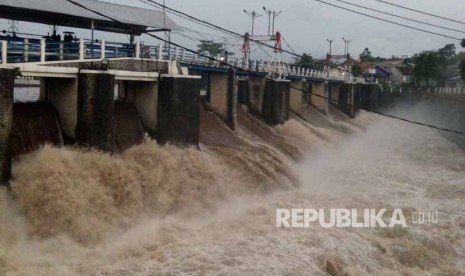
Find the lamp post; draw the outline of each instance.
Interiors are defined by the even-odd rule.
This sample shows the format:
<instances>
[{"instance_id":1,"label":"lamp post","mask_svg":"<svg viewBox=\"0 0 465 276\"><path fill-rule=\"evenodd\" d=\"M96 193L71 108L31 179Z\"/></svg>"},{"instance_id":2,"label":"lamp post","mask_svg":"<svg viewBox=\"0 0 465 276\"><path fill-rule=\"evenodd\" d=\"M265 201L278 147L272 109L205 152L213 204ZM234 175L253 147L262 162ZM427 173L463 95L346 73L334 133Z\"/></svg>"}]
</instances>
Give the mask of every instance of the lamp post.
<instances>
[{"instance_id":1,"label":"lamp post","mask_svg":"<svg viewBox=\"0 0 465 276\"><path fill-rule=\"evenodd\" d=\"M271 34L271 20L273 11L271 10L266 9L266 7L263 7L263 9L268 16L268 33L267 33L269 37Z\"/></svg>"},{"instance_id":2,"label":"lamp post","mask_svg":"<svg viewBox=\"0 0 465 276\"><path fill-rule=\"evenodd\" d=\"M344 41L345 45L345 54L346 56L349 52L349 45L351 42L352 41L345 39L343 36L342 40Z\"/></svg>"},{"instance_id":3,"label":"lamp post","mask_svg":"<svg viewBox=\"0 0 465 276\"><path fill-rule=\"evenodd\" d=\"M282 11L273 11L273 15L272 30L272 34L276 33L275 32L275 22L276 18L280 15Z\"/></svg>"},{"instance_id":4,"label":"lamp post","mask_svg":"<svg viewBox=\"0 0 465 276\"><path fill-rule=\"evenodd\" d=\"M255 19L262 16L263 15L261 15L254 11L248 12L248 11L244 9L243 11L249 16L251 17L252 21L252 28L251 33L252 37L254 35L254 31Z\"/></svg>"},{"instance_id":5,"label":"lamp post","mask_svg":"<svg viewBox=\"0 0 465 276\"><path fill-rule=\"evenodd\" d=\"M329 44L329 54L331 57L332 53L332 46L333 40L331 39L327 39L327 41Z\"/></svg>"}]
</instances>

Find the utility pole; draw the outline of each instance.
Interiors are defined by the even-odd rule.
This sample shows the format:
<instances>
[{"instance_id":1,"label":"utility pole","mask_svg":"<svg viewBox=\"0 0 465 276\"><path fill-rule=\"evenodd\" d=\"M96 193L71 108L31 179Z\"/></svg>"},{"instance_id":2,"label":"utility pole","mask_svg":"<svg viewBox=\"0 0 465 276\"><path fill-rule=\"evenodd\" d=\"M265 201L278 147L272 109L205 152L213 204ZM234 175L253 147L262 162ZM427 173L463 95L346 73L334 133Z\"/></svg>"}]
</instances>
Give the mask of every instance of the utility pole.
<instances>
[{"instance_id":1,"label":"utility pole","mask_svg":"<svg viewBox=\"0 0 465 276\"><path fill-rule=\"evenodd\" d=\"M332 53L332 46L333 40L331 39L327 39L327 41L329 44L329 54L331 57Z\"/></svg>"},{"instance_id":2,"label":"utility pole","mask_svg":"<svg viewBox=\"0 0 465 276\"><path fill-rule=\"evenodd\" d=\"M263 9L268 16L268 36L275 35L275 24L276 18L283 12L281 11L273 10L269 10L265 7L263 7Z\"/></svg>"},{"instance_id":3,"label":"utility pole","mask_svg":"<svg viewBox=\"0 0 465 276\"><path fill-rule=\"evenodd\" d=\"M253 37L254 33L255 19L262 16L263 15L261 15L254 11L248 12L248 11L244 9L243 11L249 16L251 17L252 21L252 27L251 34Z\"/></svg>"},{"instance_id":4,"label":"utility pole","mask_svg":"<svg viewBox=\"0 0 465 276\"><path fill-rule=\"evenodd\" d=\"M345 39L344 37L342 38L345 44L345 55L348 55L349 53L349 46L351 42L352 41Z\"/></svg>"},{"instance_id":5,"label":"utility pole","mask_svg":"<svg viewBox=\"0 0 465 276\"><path fill-rule=\"evenodd\" d=\"M282 11L273 11L272 29L272 33L274 36L275 32L275 22L276 18L280 15Z\"/></svg>"},{"instance_id":6,"label":"utility pole","mask_svg":"<svg viewBox=\"0 0 465 276\"><path fill-rule=\"evenodd\" d=\"M269 37L272 33L271 32L271 20L273 12L273 10L271 10L265 9L267 8L263 6L263 9L268 16L268 33L267 33Z\"/></svg>"}]
</instances>

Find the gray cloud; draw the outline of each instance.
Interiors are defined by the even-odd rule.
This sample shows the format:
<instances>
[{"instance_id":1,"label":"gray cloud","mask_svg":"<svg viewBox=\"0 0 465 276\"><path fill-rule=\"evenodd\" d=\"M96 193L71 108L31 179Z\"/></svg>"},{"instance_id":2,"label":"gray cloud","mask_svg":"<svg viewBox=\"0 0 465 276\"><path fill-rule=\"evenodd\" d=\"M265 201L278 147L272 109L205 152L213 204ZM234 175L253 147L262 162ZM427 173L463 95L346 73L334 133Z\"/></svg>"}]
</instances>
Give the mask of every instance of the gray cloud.
<instances>
[{"instance_id":1,"label":"gray cloud","mask_svg":"<svg viewBox=\"0 0 465 276\"><path fill-rule=\"evenodd\" d=\"M262 6L283 11L277 20L277 27L285 38L298 53L310 53L315 57L323 57L328 50L326 39L331 38L335 40L333 52L342 54L344 46L342 36L351 40L350 51L354 57L359 55L365 47L370 48L375 56L408 55L424 50L439 48L448 43L459 43L453 40L419 32L368 18L319 3L312 0L261 0L243 1L207 0L190 1L184 0L166 0L167 5L240 33L244 33L250 29L250 21L242 11L244 9L261 11ZM459 0L438 1L434 0L411 0L407 1L389 0L392 2L452 18L465 21L463 14L465 7L465 1ZM354 3L429 22L436 24L465 30L464 25L445 21L388 6L372 0L347 0ZM187 31L184 34L198 38L212 38L222 41L220 37L225 35L171 15L169 16L177 22L186 27L200 31L201 35ZM32 32L44 34L50 30L45 26L21 23L20 28L22 32ZM433 28L394 18L389 18L392 20L461 38L465 35ZM109 2L151 8L136 0L105 0ZM256 29L265 35L267 26L267 19L264 15L257 22ZM98 32L97 35L106 39L122 41L128 39L123 36ZM190 47L195 47L196 43L180 36L173 34L173 40L178 41ZM240 39L228 39L230 49L237 52L240 47ZM141 39L148 43L160 43L144 35ZM90 36L90 30L79 30L78 35L83 36ZM5 29L9 26L5 20L0 20L0 29ZM260 58L265 57L261 49L256 49L255 55ZM351 8L382 17L389 17L352 7ZM325 0L340 5L344 5L333 0Z\"/></svg>"}]
</instances>

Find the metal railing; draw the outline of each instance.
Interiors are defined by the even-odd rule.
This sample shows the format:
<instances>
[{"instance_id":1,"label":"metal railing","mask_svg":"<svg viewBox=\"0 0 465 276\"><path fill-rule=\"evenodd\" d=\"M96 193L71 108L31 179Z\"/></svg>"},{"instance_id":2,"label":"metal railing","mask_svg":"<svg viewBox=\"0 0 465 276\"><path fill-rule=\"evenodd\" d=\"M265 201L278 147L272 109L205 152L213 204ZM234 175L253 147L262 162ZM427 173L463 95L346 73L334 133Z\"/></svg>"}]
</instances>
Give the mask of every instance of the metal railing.
<instances>
[{"instance_id":1,"label":"metal railing","mask_svg":"<svg viewBox=\"0 0 465 276\"><path fill-rule=\"evenodd\" d=\"M224 61L221 56L206 58L210 53L195 54L178 47L154 46L144 45L139 42L134 44L100 41L94 41L82 39L78 41L66 42L54 42L43 39L26 39L22 40L8 41L4 40L0 42L1 64L16 63L39 62L74 60L81 61L93 59L118 58L139 58L170 61L175 61L187 64L193 64L217 67L228 67L226 63L247 71L266 74L270 76L281 78L286 78L290 76L297 77L348 82L363 83L366 81L362 78L355 78L349 73L337 74L303 68L290 65L284 62L272 61L254 60L231 57Z\"/></svg>"}]
</instances>

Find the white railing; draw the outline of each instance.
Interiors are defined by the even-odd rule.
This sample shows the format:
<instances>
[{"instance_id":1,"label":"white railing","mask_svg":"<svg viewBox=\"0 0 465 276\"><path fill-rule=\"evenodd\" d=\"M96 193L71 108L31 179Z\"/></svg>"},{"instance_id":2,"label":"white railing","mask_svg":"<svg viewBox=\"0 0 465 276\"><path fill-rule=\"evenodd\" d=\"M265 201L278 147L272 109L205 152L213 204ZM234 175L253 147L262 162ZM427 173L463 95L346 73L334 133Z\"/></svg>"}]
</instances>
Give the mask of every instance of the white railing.
<instances>
[{"instance_id":1,"label":"white railing","mask_svg":"<svg viewBox=\"0 0 465 276\"><path fill-rule=\"evenodd\" d=\"M460 87L439 87L435 88L428 88L424 90L422 90L429 94L436 94L455 95L461 95L465 94L465 88Z\"/></svg>"},{"instance_id":2,"label":"white railing","mask_svg":"<svg viewBox=\"0 0 465 276\"><path fill-rule=\"evenodd\" d=\"M178 47L168 47L160 45L154 46L144 45L139 42L134 44L100 41L94 41L81 39L68 42L58 42L48 41L44 39L23 39L25 40L5 41L1 41L1 64L15 63L42 62L68 60L81 60L113 58L139 58L175 61L190 64L203 65L213 67L226 67L229 65L249 71L260 73L279 78L298 77L349 82L364 83L364 78L354 78L350 73L340 74L336 74L315 70L293 66L283 62L244 59L231 57L225 60L220 56L209 58L209 53L197 54Z\"/></svg>"}]
</instances>

